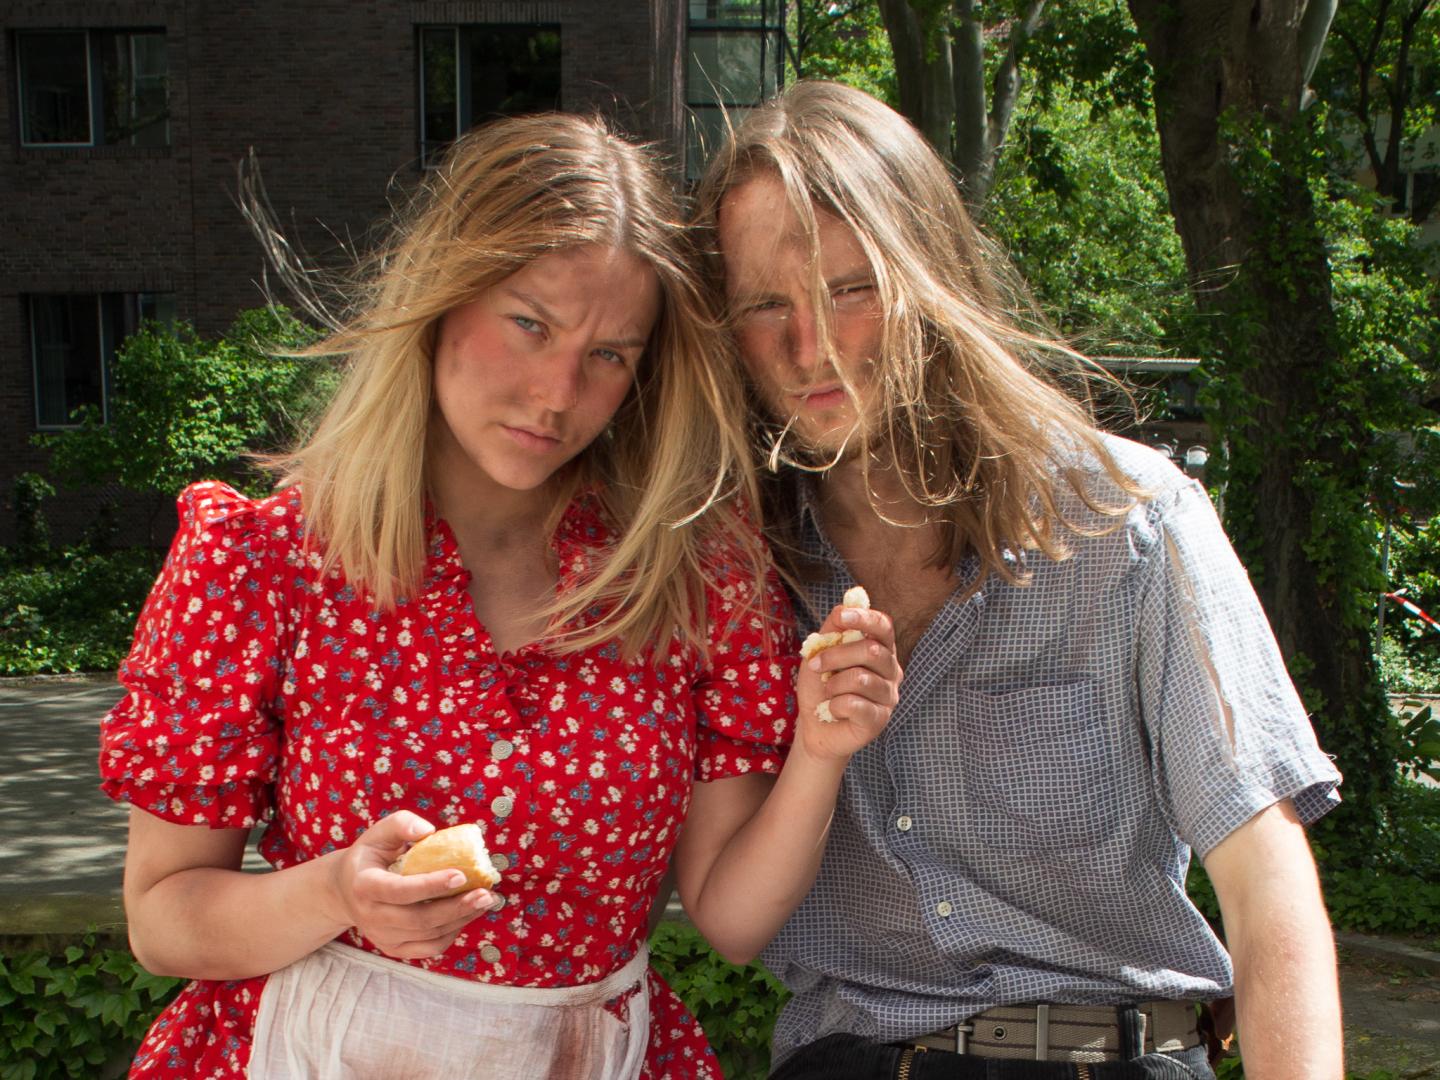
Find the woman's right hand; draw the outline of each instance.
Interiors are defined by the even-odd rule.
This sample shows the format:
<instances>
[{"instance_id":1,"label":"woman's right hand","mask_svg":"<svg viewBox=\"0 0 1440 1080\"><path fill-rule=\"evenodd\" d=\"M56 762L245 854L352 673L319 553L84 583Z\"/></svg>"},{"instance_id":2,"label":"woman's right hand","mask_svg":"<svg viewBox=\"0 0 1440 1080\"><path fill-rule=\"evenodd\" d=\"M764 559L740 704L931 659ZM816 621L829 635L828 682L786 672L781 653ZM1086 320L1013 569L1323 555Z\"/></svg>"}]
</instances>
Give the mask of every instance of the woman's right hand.
<instances>
[{"instance_id":1,"label":"woman's right hand","mask_svg":"<svg viewBox=\"0 0 1440 1080\"><path fill-rule=\"evenodd\" d=\"M446 949L469 922L494 907L496 896L482 887L449 898L445 894L465 883L464 875L459 870L442 870L406 876L388 870L410 844L436 831L434 826L413 812L400 810L383 818L364 832L351 846L334 855L332 886L343 920L389 956L401 959L421 959L437 956Z\"/></svg>"}]
</instances>

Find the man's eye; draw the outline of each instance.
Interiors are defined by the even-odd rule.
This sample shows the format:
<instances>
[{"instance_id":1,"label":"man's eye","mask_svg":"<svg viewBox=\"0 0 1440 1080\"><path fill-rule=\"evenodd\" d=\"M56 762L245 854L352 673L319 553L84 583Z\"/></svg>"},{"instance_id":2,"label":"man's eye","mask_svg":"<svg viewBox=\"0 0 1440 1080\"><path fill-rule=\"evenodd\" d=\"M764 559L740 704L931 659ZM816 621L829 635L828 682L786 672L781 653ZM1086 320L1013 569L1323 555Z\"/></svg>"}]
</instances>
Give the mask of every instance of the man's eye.
<instances>
[{"instance_id":1,"label":"man's eye","mask_svg":"<svg viewBox=\"0 0 1440 1080\"><path fill-rule=\"evenodd\" d=\"M782 302L777 300L769 300L752 303L740 311L741 317L779 312L783 307Z\"/></svg>"},{"instance_id":2,"label":"man's eye","mask_svg":"<svg viewBox=\"0 0 1440 1080\"><path fill-rule=\"evenodd\" d=\"M848 303L857 303L869 300L875 291L874 283L860 283L851 285L835 290L832 294L833 300L837 305Z\"/></svg>"}]
</instances>

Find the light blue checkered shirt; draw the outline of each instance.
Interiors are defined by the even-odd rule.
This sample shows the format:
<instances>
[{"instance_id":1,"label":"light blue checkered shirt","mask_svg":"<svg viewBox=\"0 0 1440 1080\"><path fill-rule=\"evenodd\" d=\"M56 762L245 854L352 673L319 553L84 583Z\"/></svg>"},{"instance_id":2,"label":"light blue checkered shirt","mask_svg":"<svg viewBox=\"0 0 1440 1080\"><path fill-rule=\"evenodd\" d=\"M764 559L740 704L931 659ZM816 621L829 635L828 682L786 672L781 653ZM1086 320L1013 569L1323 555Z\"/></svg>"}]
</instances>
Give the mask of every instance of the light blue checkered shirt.
<instances>
[{"instance_id":1,"label":"light blue checkered shirt","mask_svg":"<svg viewBox=\"0 0 1440 1080\"><path fill-rule=\"evenodd\" d=\"M1109 441L1117 460L1151 495L1107 535L1069 537L1070 560L1024 557L1033 582L1017 588L992 575L968 600L947 602L909 658L898 707L885 733L849 763L817 884L762 958L794 994L775 1028L775 1064L801 1045L838 1031L888 1042L940 1029L997 1004L1032 1002L1099 1004L1226 996L1233 980L1229 957L1184 893L1190 850L1205 853L1259 810L1289 796L1307 824L1338 803L1339 773L1317 744L1256 597L1202 488L1158 454L1126 440ZM811 585L798 605L803 631L813 629L853 582L802 492L804 550L832 568L830 580ZM1071 519L1102 522L1062 485ZM978 564L971 558L956 573L967 582Z\"/></svg>"}]
</instances>

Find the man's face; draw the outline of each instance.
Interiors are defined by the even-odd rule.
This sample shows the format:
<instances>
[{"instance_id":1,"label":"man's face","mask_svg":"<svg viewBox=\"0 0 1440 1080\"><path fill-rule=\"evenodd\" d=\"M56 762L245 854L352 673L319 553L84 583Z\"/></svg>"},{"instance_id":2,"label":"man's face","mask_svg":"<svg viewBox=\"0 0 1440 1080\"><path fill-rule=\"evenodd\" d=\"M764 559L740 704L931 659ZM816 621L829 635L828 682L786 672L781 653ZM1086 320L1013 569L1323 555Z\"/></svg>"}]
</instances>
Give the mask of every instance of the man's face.
<instances>
[{"instance_id":1,"label":"man's face","mask_svg":"<svg viewBox=\"0 0 1440 1080\"><path fill-rule=\"evenodd\" d=\"M871 265L854 231L839 218L817 207L818 250L814 250L778 179L761 173L731 190L720 203L718 233L725 269L727 303L733 315L741 358L758 395L776 423L787 424L805 446L823 454L838 453L872 401L876 354L883 321ZM824 288L823 310L816 310L812 283L817 265ZM821 352L819 330L821 319L829 320L829 349ZM845 388L847 380L858 401Z\"/></svg>"}]
</instances>

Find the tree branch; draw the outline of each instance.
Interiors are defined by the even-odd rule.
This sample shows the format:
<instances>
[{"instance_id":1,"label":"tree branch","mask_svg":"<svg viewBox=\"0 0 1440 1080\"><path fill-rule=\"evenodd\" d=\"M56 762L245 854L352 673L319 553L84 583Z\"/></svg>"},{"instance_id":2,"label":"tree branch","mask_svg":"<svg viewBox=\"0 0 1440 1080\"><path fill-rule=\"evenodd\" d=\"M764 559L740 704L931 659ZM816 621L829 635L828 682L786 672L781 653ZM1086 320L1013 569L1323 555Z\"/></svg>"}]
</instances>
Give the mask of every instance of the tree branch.
<instances>
[{"instance_id":1,"label":"tree branch","mask_svg":"<svg viewBox=\"0 0 1440 1080\"><path fill-rule=\"evenodd\" d=\"M1020 72L1020 61L1026 45L1040 27L1046 0L1030 0L1023 16L1012 25L1008 40L1006 53L995 75L992 94L992 103L986 131L986 191L1005 141L1023 81Z\"/></svg>"}]
</instances>

